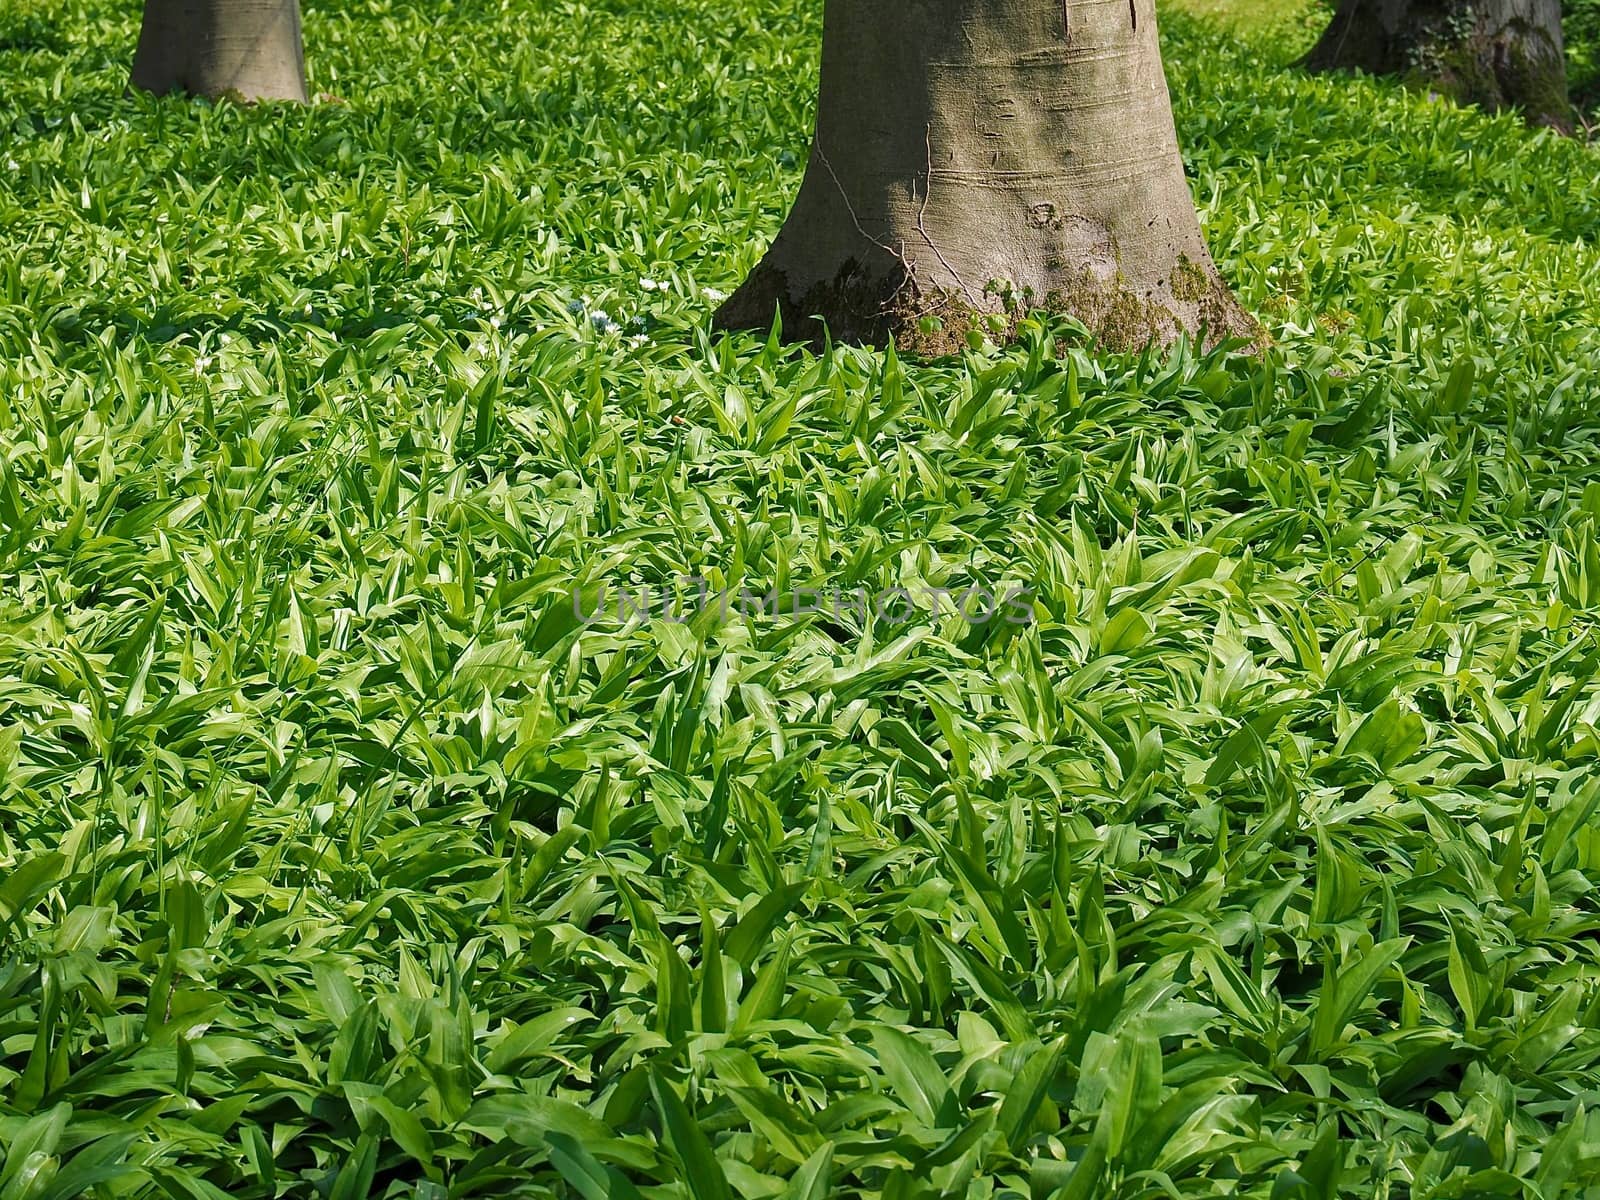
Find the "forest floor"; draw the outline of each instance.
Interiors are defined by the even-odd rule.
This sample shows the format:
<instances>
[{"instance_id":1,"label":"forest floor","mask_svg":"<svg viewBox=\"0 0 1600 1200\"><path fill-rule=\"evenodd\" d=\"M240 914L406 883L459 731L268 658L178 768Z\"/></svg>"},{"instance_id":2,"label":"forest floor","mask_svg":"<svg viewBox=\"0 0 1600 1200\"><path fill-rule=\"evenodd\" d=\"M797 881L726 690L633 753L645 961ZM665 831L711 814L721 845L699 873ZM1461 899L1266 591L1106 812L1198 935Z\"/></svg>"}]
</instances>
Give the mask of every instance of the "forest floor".
<instances>
[{"instance_id":1,"label":"forest floor","mask_svg":"<svg viewBox=\"0 0 1600 1200\"><path fill-rule=\"evenodd\" d=\"M1332 0L1171 0L1160 8L1161 14L1173 8L1201 19L1217 29L1246 38L1256 47L1265 50L1273 62L1287 64L1309 50L1332 14Z\"/></svg>"},{"instance_id":2,"label":"forest floor","mask_svg":"<svg viewBox=\"0 0 1600 1200\"><path fill-rule=\"evenodd\" d=\"M1273 30L1162 12L1173 107L1202 223L1224 276L1273 334L1267 354L1106 354L1064 320L938 363L713 335L708 315L755 262L795 194L809 139L821 6L776 0L523 0L448 7L408 0L306 5L314 106L246 108L124 95L137 6L105 0L9 0L0 14L0 1037L0 1194L5 1200L443 1197L1326 1197L1569 1196L1600 1181L1600 479L1600 157L1589 147L1363 79L1304 77ZM993 616L992 601L1021 589L1026 620Z\"/></svg>"}]
</instances>

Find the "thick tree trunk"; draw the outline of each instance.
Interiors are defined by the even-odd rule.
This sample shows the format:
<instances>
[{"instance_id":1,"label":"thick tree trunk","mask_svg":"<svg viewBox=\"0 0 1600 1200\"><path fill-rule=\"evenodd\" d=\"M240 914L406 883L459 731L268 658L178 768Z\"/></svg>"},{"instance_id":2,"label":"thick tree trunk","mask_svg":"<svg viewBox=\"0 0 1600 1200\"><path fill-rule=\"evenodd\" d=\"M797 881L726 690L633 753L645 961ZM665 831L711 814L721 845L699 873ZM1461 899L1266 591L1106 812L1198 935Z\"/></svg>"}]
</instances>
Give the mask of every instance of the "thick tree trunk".
<instances>
[{"instance_id":1,"label":"thick tree trunk","mask_svg":"<svg viewBox=\"0 0 1600 1200\"><path fill-rule=\"evenodd\" d=\"M1491 112L1510 107L1520 108L1529 124L1572 131L1572 112L1567 89L1560 0L1342 0L1331 23L1305 61L1310 70L1358 69L1373 74L1395 74L1464 103L1474 103Z\"/></svg>"},{"instance_id":2,"label":"thick tree trunk","mask_svg":"<svg viewBox=\"0 0 1600 1200\"><path fill-rule=\"evenodd\" d=\"M133 86L160 94L178 90L211 97L230 95L247 100L306 100L299 0L145 0L144 18L132 72Z\"/></svg>"},{"instance_id":3,"label":"thick tree trunk","mask_svg":"<svg viewBox=\"0 0 1600 1200\"><path fill-rule=\"evenodd\" d=\"M1181 332L1256 338L1258 327L1237 304L1212 265L1184 176L1157 39L1153 0L827 0L816 135L805 177L792 213L765 258L716 316L723 328L765 328L779 309L787 335L815 341L819 316L836 339L897 344L924 355L959 349L970 330L1004 332L1031 307L1070 313L1117 348L1168 343Z\"/></svg>"}]
</instances>

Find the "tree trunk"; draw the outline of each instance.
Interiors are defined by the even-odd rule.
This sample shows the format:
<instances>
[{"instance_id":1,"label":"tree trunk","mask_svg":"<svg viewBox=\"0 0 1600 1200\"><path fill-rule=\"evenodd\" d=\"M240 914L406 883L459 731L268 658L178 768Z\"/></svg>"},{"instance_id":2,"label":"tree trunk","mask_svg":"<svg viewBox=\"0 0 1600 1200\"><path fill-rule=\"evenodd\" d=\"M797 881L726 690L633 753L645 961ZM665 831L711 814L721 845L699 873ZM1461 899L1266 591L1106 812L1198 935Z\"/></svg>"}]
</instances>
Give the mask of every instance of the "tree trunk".
<instances>
[{"instance_id":1,"label":"tree trunk","mask_svg":"<svg viewBox=\"0 0 1600 1200\"><path fill-rule=\"evenodd\" d=\"M1005 335L1031 307L1069 313L1115 348L1169 343L1181 332L1256 338L1259 327L1237 304L1211 263L1184 175L1157 40L1153 0L827 0L815 141L797 202L765 258L716 316L722 328L765 328L780 310L786 334L815 341L819 316L835 339L895 344L920 354L942 354L961 348L970 330Z\"/></svg>"},{"instance_id":2,"label":"tree trunk","mask_svg":"<svg viewBox=\"0 0 1600 1200\"><path fill-rule=\"evenodd\" d=\"M214 98L229 95L246 100L307 100L298 0L145 0L143 23L132 71L133 86L160 94L178 90Z\"/></svg>"},{"instance_id":3,"label":"tree trunk","mask_svg":"<svg viewBox=\"0 0 1600 1200\"><path fill-rule=\"evenodd\" d=\"M1509 107L1520 108L1529 124L1572 132L1572 114L1567 87L1560 0L1342 0L1333 20L1305 61L1310 70L1358 69L1368 73L1401 75L1417 85L1494 112Z\"/></svg>"}]
</instances>

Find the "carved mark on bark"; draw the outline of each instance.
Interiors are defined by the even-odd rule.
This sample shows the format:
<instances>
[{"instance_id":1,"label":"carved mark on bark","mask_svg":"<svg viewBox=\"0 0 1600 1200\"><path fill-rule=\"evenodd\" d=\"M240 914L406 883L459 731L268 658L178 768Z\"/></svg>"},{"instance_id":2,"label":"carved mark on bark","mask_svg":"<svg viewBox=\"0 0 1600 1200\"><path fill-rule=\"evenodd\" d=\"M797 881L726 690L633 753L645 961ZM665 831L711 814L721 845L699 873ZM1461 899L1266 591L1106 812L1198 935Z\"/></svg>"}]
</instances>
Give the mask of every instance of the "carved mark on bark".
<instances>
[{"instance_id":1,"label":"carved mark on bark","mask_svg":"<svg viewBox=\"0 0 1600 1200\"><path fill-rule=\"evenodd\" d=\"M1056 206L1052 203L1044 202L1031 205L1028 209L1028 220L1030 225L1037 229L1049 229L1059 231L1063 226L1064 220L1058 213Z\"/></svg>"},{"instance_id":2,"label":"carved mark on bark","mask_svg":"<svg viewBox=\"0 0 1600 1200\"><path fill-rule=\"evenodd\" d=\"M1072 39L1070 21L1070 0L1062 0L1062 28L1064 40L1070 45Z\"/></svg>"},{"instance_id":3,"label":"carved mark on bark","mask_svg":"<svg viewBox=\"0 0 1600 1200\"><path fill-rule=\"evenodd\" d=\"M1136 33L1138 28L1137 19L1136 0L1129 0L1129 7L1132 30Z\"/></svg>"}]
</instances>

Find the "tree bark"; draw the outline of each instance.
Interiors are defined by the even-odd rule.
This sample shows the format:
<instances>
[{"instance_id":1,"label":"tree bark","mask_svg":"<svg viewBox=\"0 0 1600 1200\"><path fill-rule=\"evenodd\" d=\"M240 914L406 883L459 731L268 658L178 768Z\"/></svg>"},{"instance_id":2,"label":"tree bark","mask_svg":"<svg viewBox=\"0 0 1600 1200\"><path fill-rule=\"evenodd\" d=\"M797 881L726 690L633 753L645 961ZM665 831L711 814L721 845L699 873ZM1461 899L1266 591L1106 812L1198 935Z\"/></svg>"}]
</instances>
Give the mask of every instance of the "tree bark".
<instances>
[{"instance_id":1,"label":"tree bark","mask_svg":"<svg viewBox=\"0 0 1600 1200\"><path fill-rule=\"evenodd\" d=\"M1568 98L1560 0L1342 0L1332 21L1305 61L1310 70L1358 69L1371 74L1395 74L1463 103L1476 104L1491 112L1518 107L1529 124L1572 131L1572 109Z\"/></svg>"},{"instance_id":2,"label":"tree bark","mask_svg":"<svg viewBox=\"0 0 1600 1200\"><path fill-rule=\"evenodd\" d=\"M145 0L143 23L132 71L133 86L160 94L178 90L212 98L229 95L246 100L290 100L304 103L307 98L298 0Z\"/></svg>"},{"instance_id":3,"label":"tree bark","mask_svg":"<svg viewBox=\"0 0 1600 1200\"><path fill-rule=\"evenodd\" d=\"M1184 175L1159 51L1153 0L827 0L815 141L795 207L765 258L716 315L723 328L765 328L779 310L787 336L816 341L819 317L834 338L896 345L926 355L959 350L971 330L1004 335L1032 307L1075 315L1106 343L1120 348L1169 343L1181 333L1256 338L1259 327L1237 304L1211 262Z\"/></svg>"}]
</instances>

